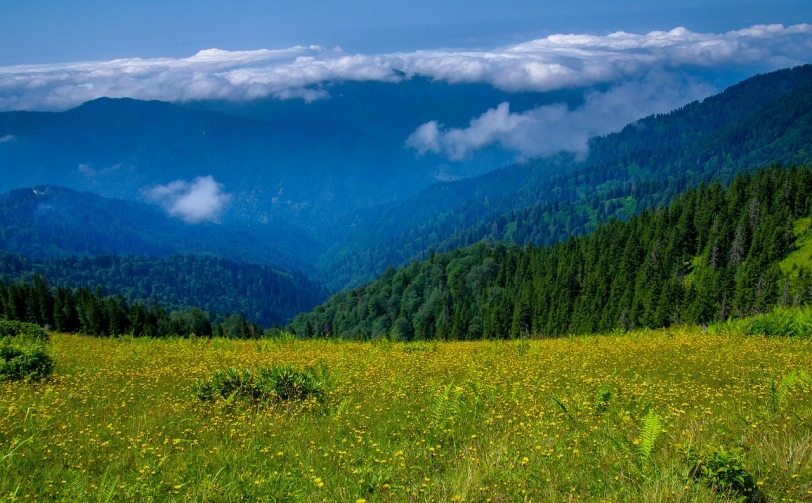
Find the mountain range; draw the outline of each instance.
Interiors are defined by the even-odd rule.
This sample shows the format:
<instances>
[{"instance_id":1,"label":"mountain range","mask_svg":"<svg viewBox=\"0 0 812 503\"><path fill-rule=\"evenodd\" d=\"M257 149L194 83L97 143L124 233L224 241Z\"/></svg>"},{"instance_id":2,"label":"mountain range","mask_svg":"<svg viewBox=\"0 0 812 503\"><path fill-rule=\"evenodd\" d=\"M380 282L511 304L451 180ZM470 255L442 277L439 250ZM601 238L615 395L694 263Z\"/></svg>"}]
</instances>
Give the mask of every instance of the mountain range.
<instances>
[{"instance_id":1,"label":"mountain range","mask_svg":"<svg viewBox=\"0 0 812 503\"><path fill-rule=\"evenodd\" d=\"M300 271L309 278L301 310L308 310L330 293L367 283L387 270L483 241L547 246L592 232L610 219L625 220L645 210L667 204L690 188L716 181L726 188L740 172L776 163L788 166L808 163L812 154L812 64L751 77L718 94L667 113L645 117L612 134L593 138L585 155L565 153L513 163L511 154L492 147L457 163L432 154L417 156L403 142L416 125L438 118L450 126L461 126L484 107L509 100L514 111L562 101L575 108L583 99L583 89L552 93L507 93L482 85L451 85L413 79L400 91L402 100L383 99L391 90L386 83L343 83L330 88L332 99L310 103L269 99L240 103L214 101L174 104L123 99L99 99L62 113L6 112L0 118L0 166L4 194L0 199L0 249L42 261L102 255L169 258L188 255L226 258L239 268L257 264L277 270ZM189 223L169 214L153 190L203 175L211 175L224 193L224 211L201 222Z\"/></svg>"},{"instance_id":2,"label":"mountain range","mask_svg":"<svg viewBox=\"0 0 812 503\"><path fill-rule=\"evenodd\" d=\"M549 93L506 93L481 84L448 85L417 79L400 86L375 82L337 84L330 89L335 98L308 103L298 100L267 99L247 102L202 101L182 104L128 99L97 99L63 112L0 112L0 138L14 138L0 145L0 166L4 167L0 191L46 184L91 191L104 196L143 201L151 187L209 174L234 197L223 219L265 223L288 222L317 235L334 228L337 221L352 221L355 214L378 209L405 199L439 179L453 179L480 174L506 164L512 156L493 148L463 162L450 163L434 155L418 156L404 146L409 135L419 124L438 117L449 125L462 124L486 107L511 99L516 111L562 100L574 106L584 99L577 91Z\"/></svg>"}]
</instances>

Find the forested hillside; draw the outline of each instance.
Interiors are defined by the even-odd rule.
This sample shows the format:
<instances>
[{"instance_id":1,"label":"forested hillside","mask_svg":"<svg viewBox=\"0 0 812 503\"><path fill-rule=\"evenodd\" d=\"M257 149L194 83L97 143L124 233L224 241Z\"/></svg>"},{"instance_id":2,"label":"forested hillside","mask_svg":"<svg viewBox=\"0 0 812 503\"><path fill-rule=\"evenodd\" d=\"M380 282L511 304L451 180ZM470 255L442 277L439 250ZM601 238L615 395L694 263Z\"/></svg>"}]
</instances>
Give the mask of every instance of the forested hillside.
<instances>
[{"instance_id":1,"label":"forested hillside","mask_svg":"<svg viewBox=\"0 0 812 503\"><path fill-rule=\"evenodd\" d=\"M250 213L250 220L282 218L302 226L321 226L347 209L373 202L387 201L406 190L414 191L430 182L419 183L412 177L400 176L399 166L408 159L404 152L385 147L373 136L339 124L319 121L304 123L288 120L256 120L212 111L194 110L167 102L101 98L63 112L0 112L0 136L13 135L15 139L0 149L0 164L3 168L2 190L49 184L94 191L104 196L140 200L144 188L210 174L235 196L235 213ZM271 200L282 193L284 197L276 205ZM391 171L380 170L383 165L391 167Z\"/></svg>"},{"instance_id":2,"label":"forested hillside","mask_svg":"<svg viewBox=\"0 0 812 503\"><path fill-rule=\"evenodd\" d=\"M42 275L53 287L101 289L103 294L120 296L130 304L137 301L156 302L170 310L195 307L208 312L214 316L241 313L253 322L268 326L287 323L293 316L314 306L328 295L323 288L307 279L303 274L284 271L269 266L241 263L221 258L189 255L177 255L164 258L104 255L88 258L69 257L57 259L33 260L23 256L0 252L0 280L7 284L21 280L32 282L35 275Z\"/></svg>"},{"instance_id":3,"label":"forested hillside","mask_svg":"<svg viewBox=\"0 0 812 503\"><path fill-rule=\"evenodd\" d=\"M51 186L39 186L34 188L16 190L0 195L0 250L41 258L87 255L115 254L151 256L165 256L190 253L220 256L234 260L266 264L313 273L313 264L322 247L305 233L288 224L278 221L265 224L256 223L252 225L238 222L219 223L207 222L190 225L178 219L169 217L157 207L135 202L102 197L92 193Z\"/></svg>"},{"instance_id":4,"label":"forested hillside","mask_svg":"<svg viewBox=\"0 0 812 503\"><path fill-rule=\"evenodd\" d=\"M513 166L469 180L437 184L353 231L344 243L335 243L323 261L323 277L331 289L355 285L374 278L390 264L403 265L413 258L425 258L430 250L447 250L456 245L487 239L527 244L532 238L544 243L589 231L597 222L597 207L609 216L628 217L629 211L617 212L618 205L639 210L667 203L686 188L717 179L727 185L738 171L775 162L800 165L812 161L812 64L753 77L701 102L694 102L668 114L647 117L614 134L592 139L588 155L583 160L567 155ZM540 225L516 234L510 230L525 225ZM618 194L632 199L618 200Z\"/></svg>"},{"instance_id":5,"label":"forested hillside","mask_svg":"<svg viewBox=\"0 0 812 503\"><path fill-rule=\"evenodd\" d=\"M782 272L781 263L794 248L796 224L811 215L812 175L809 168L773 168L737 175L727 191L719 181L690 190L667 206L641 212L625 222L614 220L599 226L592 234L547 247L494 244L479 244L432 257L397 270L390 267L376 282L337 294L313 311L296 317L292 326L300 336L328 335L352 338L381 337L390 334L400 339L466 339L593 332L640 327L660 327L680 323L703 323L762 312L778 304L800 304L812 300L812 277L802 259Z\"/></svg>"}]
</instances>

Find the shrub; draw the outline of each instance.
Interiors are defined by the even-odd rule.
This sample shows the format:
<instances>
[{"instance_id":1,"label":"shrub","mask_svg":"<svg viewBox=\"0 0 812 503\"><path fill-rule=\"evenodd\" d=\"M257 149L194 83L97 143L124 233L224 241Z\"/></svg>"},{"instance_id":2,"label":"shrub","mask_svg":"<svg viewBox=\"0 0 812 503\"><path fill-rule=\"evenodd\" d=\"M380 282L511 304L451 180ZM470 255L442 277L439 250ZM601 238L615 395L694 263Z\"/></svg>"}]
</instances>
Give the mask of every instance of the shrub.
<instances>
[{"instance_id":1,"label":"shrub","mask_svg":"<svg viewBox=\"0 0 812 503\"><path fill-rule=\"evenodd\" d=\"M516 339L514 342L514 346L516 351L519 356L524 356L528 354L530 350L530 342L526 339Z\"/></svg>"},{"instance_id":2,"label":"shrub","mask_svg":"<svg viewBox=\"0 0 812 503\"><path fill-rule=\"evenodd\" d=\"M324 371L319 375L311 369L300 371L289 365L276 365L278 366L239 370L234 368L223 371L218 371L210 378L199 381L196 385L196 396L203 402L216 401L219 397L228 401L243 400L255 406L267 405L284 402L300 402L311 400L321 403L325 395Z\"/></svg>"},{"instance_id":3,"label":"shrub","mask_svg":"<svg viewBox=\"0 0 812 503\"><path fill-rule=\"evenodd\" d=\"M45 346L41 344L15 345L5 344L0 347L0 381L39 380L50 376L53 371L53 360L46 352Z\"/></svg>"},{"instance_id":4,"label":"shrub","mask_svg":"<svg viewBox=\"0 0 812 503\"><path fill-rule=\"evenodd\" d=\"M48 333L39 326L35 324L16 321L12 321L0 320L0 341L7 341L13 339L21 340L26 342L43 343L48 342L49 338Z\"/></svg>"},{"instance_id":5,"label":"shrub","mask_svg":"<svg viewBox=\"0 0 812 503\"><path fill-rule=\"evenodd\" d=\"M701 451L688 447L685 451L688 460L692 466L690 473L692 477L703 482L717 492L734 496L743 497L745 501L752 503L758 503L766 501L754 478L749 472L744 464L741 454L741 449L718 447Z\"/></svg>"},{"instance_id":6,"label":"shrub","mask_svg":"<svg viewBox=\"0 0 812 503\"><path fill-rule=\"evenodd\" d=\"M323 401L324 389L323 384L311 370L299 371L288 365L281 365L268 368L259 369L260 377L259 382L263 390L273 390L273 394L280 400L284 401L297 400L304 400L313 398L319 401Z\"/></svg>"},{"instance_id":7,"label":"shrub","mask_svg":"<svg viewBox=\"0 0 812 503\"><path fill-rule=\"evenodd\" d=\"M47 353L48 334L42 328L35 324L12 321L0 321L0 381L35 380L40 380L51 375L53 371L53 360Z\"/></svg>"},{"instance_id":8,"label":"shrub","mask_svg":"<svg viewBox=\"0 0 812 503\"><path fill-rule=\"evenodd\" d=\"M607 409L610 403L612 396L612 389L606 383L597 389L593 403L593 408L596 414L600 414L604 413Z\"/></svg>"}]
</instances>

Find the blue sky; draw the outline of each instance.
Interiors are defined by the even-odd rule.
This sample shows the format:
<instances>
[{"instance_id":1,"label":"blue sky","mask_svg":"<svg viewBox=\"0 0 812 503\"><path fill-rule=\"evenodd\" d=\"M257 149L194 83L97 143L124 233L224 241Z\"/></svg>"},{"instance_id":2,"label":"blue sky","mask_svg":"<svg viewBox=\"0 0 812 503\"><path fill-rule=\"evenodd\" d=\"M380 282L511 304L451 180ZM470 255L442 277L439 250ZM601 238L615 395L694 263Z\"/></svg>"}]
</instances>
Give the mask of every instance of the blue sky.
<instances>
[{"instance_id":1,"label":"blue sky","mask_svg":"<svg viewBox=\"0 0 812 503\"><path fill-rule=\"evenodd\" d=\"M542 0L469 1L461 0L415 0L394 2L385 0L305 1L212 1L142 0L135 2L88 0L5 0L0 3L0 66L141 57L184 57L206 48L237 50L286 47L297 44L331 47L338 45L348 52L402 51L442 47L490 47L521 42L555 33L605 33L622 30L638 33L684 26L693 31L720 32L758 24L781 23L787 25L812 22L812 2L796 0L684 0L680 1Z\"/></svg>"}]
</instances>

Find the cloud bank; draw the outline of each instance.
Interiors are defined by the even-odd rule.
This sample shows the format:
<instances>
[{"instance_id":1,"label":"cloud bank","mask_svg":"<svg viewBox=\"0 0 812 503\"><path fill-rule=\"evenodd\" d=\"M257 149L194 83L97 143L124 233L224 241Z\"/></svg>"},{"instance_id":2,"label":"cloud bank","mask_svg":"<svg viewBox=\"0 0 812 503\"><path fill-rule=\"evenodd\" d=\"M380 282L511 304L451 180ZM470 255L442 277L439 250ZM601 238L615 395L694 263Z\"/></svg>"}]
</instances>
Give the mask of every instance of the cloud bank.
<instances>
[{"instance_id":1,"label":"cloud bank","mask_svg":"<svg viewBox=\"0 0 812 503\"><path fill-rule=\"evenodd\" d=\"M178 180L165 185L157 185L146 192L146 198L159 204L172 216L179 217L189 223L197 223L216 219L222 212L231 199L231 195L223 191L223 186L214 180L213 176L197 177L191 182Z\"/></svg>"},{"instance_id":2,"label":"cloud bank","mask_svg":"<svg viewBox=\"0 0 812 503\"><path fill-rule=\"evenodd\" d=\"M519 113L511 113L508 101L488 110L478 117L471 120L467 128L445 128L436 121L430 121L418 127L405 143L420 155L431 152L458 161L467 157L471 152L492 144L498 144L504 149L517 152L520 157L529 157L551 155L561 151L567 151L582 155L588 151L588 141L591 137L617 131L629 123L655 113L663 113L713 93L713 88L688 77L655 71L641 79L617 85L604 92L591 91L586 94L584 103L572 111L564 104L547 105Z\"/></svg>"},{"instance_id":3,"label":"cloud bank","mask_svg":"<svg viewBox=\"0 0 812 503\"><path fill-rule=\"evenodd\" d=\"M318 46L297 46L281 50L225 51L216 49L204 50L189 58L122 59L100 62L0 67L0 110L21 109L64 109L101 96L182 101L212 98L242 100L271 96L284 99L299 98L310 101L327 97L328 93L319 85L332 81L378 81L395 82L417 76L454 83L471 82L487 83L507 91L545 91L638 79L655 69L757 65L767 68L785 67L812 61L812 24L790 25L760 25L725 33L696 33L683 28L639 34L619 32L604 36L586 35L554 35L514 46L484 51L433 50L380 54L347 54L339 48L329 49Z\"/></svg>"}]
</instances>

